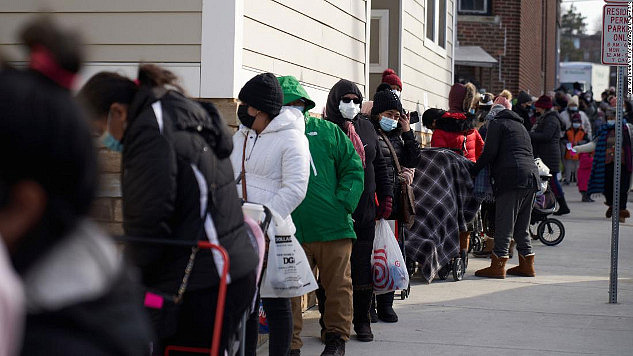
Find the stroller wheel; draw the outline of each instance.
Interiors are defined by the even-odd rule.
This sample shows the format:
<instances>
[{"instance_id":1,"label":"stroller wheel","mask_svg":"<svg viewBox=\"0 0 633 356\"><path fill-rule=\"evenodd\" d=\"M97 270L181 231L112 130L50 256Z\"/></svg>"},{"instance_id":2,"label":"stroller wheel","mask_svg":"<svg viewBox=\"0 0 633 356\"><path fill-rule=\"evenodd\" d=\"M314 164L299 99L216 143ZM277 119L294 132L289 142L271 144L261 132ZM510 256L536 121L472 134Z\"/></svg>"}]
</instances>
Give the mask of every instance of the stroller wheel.
<instances>
[{"instance_id":1,"label":"stroller wheel","mask_svg":"<svg viewBox=\"0 0 633 356\"><path fill-rule=\"evenodd\" d=\"M453 269L452 267L453 277L454 281L460 281L463 279L464 273L464 263L461 257L458 257L453 260Z\"/></svg>"},{"instance_id":2,"label":"stroller wheel","mask_svg":"<svg viewBox=\"0 0 633 356\"><path fill-rule=\"evenodd\" d=\"M483 242L481 236L477 235L479 234L474 234L472 237L469 252L475 251L473 252L479 252L482 250L483 246Z\"/></svg>"},{"instance_id":3,"label":"stroller wheel","mask_svg":"<svg viewBox=\"0 0 633 356\"><path fill-rule=\"evenodd\" d=\"M440 280L445 280L447 279L450 272L450 270L449 265L446 265L439 270L437 275Z\"/></svg>"},{"instance_id":4,"label":"stroller wheel","mask_svg":"<svg viewBox=\"0 0 633 356\"><path fill-rule=\"evenodd\" d=\"M538 237L542 243L548 246L554 246L560 243L564 239L565 235L565 229L563 224L559 220L552 218L548 218L540 223L537 229L537 233Z\"/></svg>"}]
</instances>

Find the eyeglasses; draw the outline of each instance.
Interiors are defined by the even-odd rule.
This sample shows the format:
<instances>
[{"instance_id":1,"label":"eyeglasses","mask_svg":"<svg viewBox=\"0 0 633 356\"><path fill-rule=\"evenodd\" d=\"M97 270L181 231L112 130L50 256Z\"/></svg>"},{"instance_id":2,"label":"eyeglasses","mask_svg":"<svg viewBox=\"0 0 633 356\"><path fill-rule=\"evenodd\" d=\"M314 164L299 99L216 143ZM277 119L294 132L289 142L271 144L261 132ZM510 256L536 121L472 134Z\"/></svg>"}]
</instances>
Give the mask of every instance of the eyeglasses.
<instances>
[{"instance_id":1,"label":"eyeglasses","mask_svg":"<svg viewBox=\"0 0 633 356\"><path fill-rule=\"evenodd\" d=\"M355 104L361 104L361 99L359 98L352 99L348 97L344 97L340 99L345 103L350 103L352 100L354 103Z\"/></svg>"}]
</instances>

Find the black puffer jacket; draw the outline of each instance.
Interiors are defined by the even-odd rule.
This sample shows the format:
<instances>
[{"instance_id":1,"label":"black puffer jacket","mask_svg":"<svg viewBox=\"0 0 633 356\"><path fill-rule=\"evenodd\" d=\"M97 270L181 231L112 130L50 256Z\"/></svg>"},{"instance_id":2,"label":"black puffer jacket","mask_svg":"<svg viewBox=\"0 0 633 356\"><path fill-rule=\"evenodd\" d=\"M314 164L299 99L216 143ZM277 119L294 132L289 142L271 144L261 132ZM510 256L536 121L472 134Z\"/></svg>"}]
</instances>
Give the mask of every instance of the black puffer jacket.
<instances>
[{"instance_id":1,"label":"black puffer jacket","mask_svg":"<svg viewBox=\"0 0 633 356\"><path fill-rule=\"evenodd\" d=\"M545 165L549 168L551 173L557 173L561 170L559 169L561 156L559 145L561 130L561 120L558 113L551 109L539 118L530 134L535 158L536 157L540 157Z\"/></svg>"},{"instance_id":2,"label":"black puffer jacket","mask_svg":"<svg viewBox=\"0 0 633 356\"><path fill-rule=\"evenodd\" d=\"M519 188L536 188L538 181L538 171L535 164L529 135L523 124L523 119L512 111L506 109L497 114L495 118L489 121L487 137L483 152L471 170L472 175L477 174L481 169L487 166L491 166L491 176L494 181L493 186L496 192L501 192Z\"/></svg>"},{"instance_id":3,"label":"black puffer jacket","mask_svg":"<svg viewBox=\"0 0 633 356\"><path fill-rule=\"evenodd\" d=\"M399 128L388 133L384 133L393 147L401 167L414 168L420 163L421 159L420 145L416 140L413 131L403 132ZM401 189L395 164L395 160L381 134L382 131L374 121L375 128L377 131L381 149L383 155L386 159L387 165L388 176L394 187L394 192L393 211L390 219L397 219L399 210Z\"/></svg>"},{"instance_id":4,"label":"black puffer jacket","mask_svg":"<svg viewBox=\"0 0 633 356\"><path fill-rule=\"evenodd\" d=\"M363 143L366 157L364 172L364 189L356 209L352 215L355 226L365 227L376 219L376 212L375 193L380 201L387 196L393 196L393 185L388 175L387 162L383 156L377 135L374 127L367 117L359 114L352 121L355 129L360 138ZM328 96L326 107L326 119L338 125L345 132L344 124L345 120L338 109L340 98L347 94L356 94L362 101L362 94L356 85L350 81L342 79L334 85Z\"/></svg>"},{"instance_id":5,"label":"black puffer jacket","mask_svg":"<svg viewBox=\"0 0 633 356\"><path fill-rule=\"evenodd\" d=\"M258 259L247 233L235 185L231 163L228 158L232 149L232 137L216 110L210 114L199 105L176 92L156 89L139 91L128 109L129 125L123 138L122 177L124 224L125 233L130 236L185 240L214 240L213 228L221 245L227 250L230 258L230 277L237 280L255 269ZM174 294L181 282L190 253L188 248L137 246L133 251L134 262L141 268L145 284ZM188 291L215 286L219 280L211 254L208 250L201 250L196 257L194 268L190 277ZM201 217L207 210L212 221L205 229Z\"/></svg>"}]
</instances>

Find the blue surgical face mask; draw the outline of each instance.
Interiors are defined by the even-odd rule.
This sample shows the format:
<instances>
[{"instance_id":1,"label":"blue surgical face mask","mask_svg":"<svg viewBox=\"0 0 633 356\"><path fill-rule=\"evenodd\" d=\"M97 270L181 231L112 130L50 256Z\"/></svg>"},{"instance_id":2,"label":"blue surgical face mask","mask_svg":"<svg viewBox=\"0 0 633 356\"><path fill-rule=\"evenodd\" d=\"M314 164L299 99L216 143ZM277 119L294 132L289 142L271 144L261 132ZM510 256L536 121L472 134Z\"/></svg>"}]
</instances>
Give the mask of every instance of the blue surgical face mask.
<instances>
[{"instance_id":1,"label":"blue surgical face mask","mask_svg":"<svg viewBox=\"0 0 633 356\"><path fill-rule=\"evenodd\" d=\"M578 111L578 107L574 106L572 107L568 107L568 110L572 112L576 112Z\"/></svg>"},{"instance_id":2,"label":"blue surgical face mask","mask_svg":"<svg viewBox=\"0 0 633 356\"><path fill-rule=\"evenodd\" d=\"M380 126L382 130L386 132L390 132L391 131L397 127L398 121L392 119L384 116L383 115L380 121Z\"/></svg>"},{"instance_id":3,"label":"blue surgical face mask","mask_svg":"<svg viewBox=\"0 0 633 356\"><path fill-rule=\"evenodd\" d=\"M110 126L111 118L110 114L108 114L107 123L107 128L106 130L100 138L101 143L108 149L115 152L122 152L123 148L123 146L121 142L112 136L113 135L109 132Z\"/></svg>"},{"instance_id":4,"label":"blue surgical face mask","mask_svg":"<svg viewBox=\"0 0 633 356\"><path fill-rule=\"evenodd\" d=\"M607 120L607 124L610 126L614 126L616 122L616 120Z\"/></svg>"},{"instance_id":5,"label":"blue surgical face mask","mask_svg":"<svg viewBox=\"0 0 633 356\"><path fill-rule=\"evenodd\" d=\"M577 129L581 127L581 123L572 123L573 128Z\"/></svg>"}]
</instances>

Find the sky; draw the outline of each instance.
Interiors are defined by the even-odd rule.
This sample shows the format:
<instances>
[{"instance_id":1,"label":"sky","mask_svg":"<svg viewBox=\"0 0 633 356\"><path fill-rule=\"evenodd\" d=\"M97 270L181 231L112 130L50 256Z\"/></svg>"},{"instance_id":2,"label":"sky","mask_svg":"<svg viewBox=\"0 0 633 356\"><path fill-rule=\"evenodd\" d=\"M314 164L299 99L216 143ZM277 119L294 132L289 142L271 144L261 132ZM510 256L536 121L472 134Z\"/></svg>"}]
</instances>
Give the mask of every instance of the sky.
<instances>
[{"instance_id":1,"label":"sky","mask_svg":"<svg viewBox=\"0 0 633 356\"><path fill-rule=\"evenodd\" d=\"M562 13L566 12L573 3L575 7L582 15L586 17L585 21L587 25L587 34L592 34L601 28L602 24L602 9L605 4L604 0L562 0L561 3Z\"/></svg>"}]
</instances>

